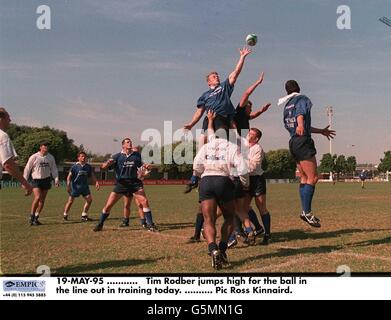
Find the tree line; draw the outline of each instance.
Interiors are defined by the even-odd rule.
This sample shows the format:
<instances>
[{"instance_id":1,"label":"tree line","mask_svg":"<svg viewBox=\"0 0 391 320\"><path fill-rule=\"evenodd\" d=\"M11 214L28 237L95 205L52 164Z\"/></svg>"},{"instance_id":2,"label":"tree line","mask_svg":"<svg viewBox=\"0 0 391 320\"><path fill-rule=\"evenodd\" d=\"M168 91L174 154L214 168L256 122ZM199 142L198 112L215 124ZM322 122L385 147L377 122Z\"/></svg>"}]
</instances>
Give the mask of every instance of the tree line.
<instances>
[{"instance_id":1,"label":"tree line","mask_svg":"<svg viewBox=\"0 0 391 320\"><path fill-rule=\"evenodd\" d=\"M100 155L89 152L83 145L77 146L72 139L69 139L66 132L46 126L40 128L11 124L7 132L14 144L16 150L19 156L19 163L24 166L30 156L38 151L40 142L44 140L50 144L50 152L55 158L58 164L67 161L75 161L78 151L85 151L92 162L102 162L107 160L111 154ZM289 178L291 179L295 177L296 165L294 160L287 149L269 150L262 166L265 171L267 178ZM354 156L345 157L345 155L332 155L326 152L321 159L319 169L319 173L331 172L345 174L349 174L355 171L357 166L357 162ZM162 164L158 166L157 171L161 174L167 172L169 177L188 178L192 172L192 164L175 163L175 161L171 164ZM377 169L381 172L391 171L391 151L386 151ZM171 146L162 147L159 152L162 161L164 158L165 147L174 151L180 142L176 142ZM196 146L195 142L190 142L193 149L193 153L195 156ZM178 152L184 152L184 148Z\"/></svg>"}]
</instances>

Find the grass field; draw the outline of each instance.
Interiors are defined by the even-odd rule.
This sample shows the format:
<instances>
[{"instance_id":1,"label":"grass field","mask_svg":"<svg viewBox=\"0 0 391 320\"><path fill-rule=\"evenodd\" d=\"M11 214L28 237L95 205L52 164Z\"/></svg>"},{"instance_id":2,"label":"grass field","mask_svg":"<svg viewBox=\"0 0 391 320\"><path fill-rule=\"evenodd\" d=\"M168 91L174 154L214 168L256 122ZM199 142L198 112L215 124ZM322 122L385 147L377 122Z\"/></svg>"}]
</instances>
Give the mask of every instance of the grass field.
<instances>
[{"instance_id":1,"label":"grass field","mask_svg":"<svg viewBox=\"0 0 391 320\"><path fill-rule=\"evenodd\" d=\"M160 229L160 233L151 233L141 229L133 206L131 228L119 228L122 214L122 203L116 204L102 232L94 233L92 229L96 222L80 223L81 199L76 201L70 213L70 221L65 224L62 220L63 207L67 197L65 188L53 189L49 192L46 206L41 216L42 226L30 227L27 222L31 198L25 198L20 189L4 189L0 191L1 209L1 273L6 274L35 274L38 265L48 265L54 274L99 273L213 273L205 241L195 244L185 244L192 235L194 220L197 207L197 193L183 194L183 186L147 186L146 191L149 196L154 219ZM232 265L218 272L254 272L258 273L279 272L335 272L339 265L348 265L352 272L391 272L391 185L386 183L368 183L366 189L361 189L359 183L339 183L334 186L321 182L317 187L313 205L314 213L322 219L322 229L312 228L299 219L298 184L268 184L268 207L272 215L272 243L268 246L247 247L242 243L227 252ZM98 192L93 191L94 201L89 216L96 221L111 188L107 187Z\"/></svg>"}]
</instances>

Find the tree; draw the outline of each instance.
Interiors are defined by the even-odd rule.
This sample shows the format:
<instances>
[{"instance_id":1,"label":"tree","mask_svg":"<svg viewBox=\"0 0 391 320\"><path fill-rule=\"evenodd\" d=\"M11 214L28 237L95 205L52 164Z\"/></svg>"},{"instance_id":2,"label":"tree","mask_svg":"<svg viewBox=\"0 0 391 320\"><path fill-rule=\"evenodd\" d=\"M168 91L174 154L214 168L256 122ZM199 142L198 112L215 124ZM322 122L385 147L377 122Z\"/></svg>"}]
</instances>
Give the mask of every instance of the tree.
<instances>
[{"instance_id":1,"label":"tree","mask_svg":"<svg viewBox=\"0 0 391 320\"><path fill-rule=\"evenodd\" d=\"M355 156L349 156L346 160L346 168L348 173L350 174L350 173L354 174L355 171L357 166L357 162Z\"/></svg>"},{"instance_id":2,"label":"tree","mask_svg":"<svg viewBox=\"0 0 391 320\"><path fill-rule=\"evenodd\" d=\"M380 172L384 172L391 171L391 151L387 151L385 152L384 153L384 158L380 159L380 165L379 163L378 169Z\"/></svg>"},{"instance_id":3,"label":"tree","mask_svg":"<svg viewBox=\"0 0 391 320\"><path fill-rule=\"evenodd\" d=\"M277 150L271 150L266 153L267 162L267 166L266 177L269 178L295 178L296 164L288 149L279 149Z\"/></svg>"},{"instance_id":4,"label":"tree","mask_svg":"<svg viewBox=\"0 0 391 320\"><path fill-rule=\"evenodd\" d=\"M347 172L346 159L344 155L339 155L336 160L335 165L335 169L338 174L342 173L346 173Z\"/></svg>"},{"instance_id":5,"label":"tree","mask_svg":"<svg viewBox=\"0 0 391 320\"><path fill-rule=\"evenodd\" d=\"M58 163L67 160L73 161L76 157L78 150L78 146L74 145L73 140L68 138L66 132L52 128L47 126L40 128L24 126L18 126L13 123L7 131L14 144L16 150L19 156L21 164L25 164L30 156L38 151L40 142L45 141L49 142L49 151L55 158Z\"/></svg>"},{"instance_id":6,"label":"tree","mask_svg":"<svg viewBox=\"0 0 391 320\"><path fill-rule=\"evenodd\" d=\"M327 154L323 154L323 156L320 162L319 171L323 173L330 172L335 172L336 166L336 162L337 156L336 154L332 155L329 153L325 153Z\"/></svg>"}]
</instances>

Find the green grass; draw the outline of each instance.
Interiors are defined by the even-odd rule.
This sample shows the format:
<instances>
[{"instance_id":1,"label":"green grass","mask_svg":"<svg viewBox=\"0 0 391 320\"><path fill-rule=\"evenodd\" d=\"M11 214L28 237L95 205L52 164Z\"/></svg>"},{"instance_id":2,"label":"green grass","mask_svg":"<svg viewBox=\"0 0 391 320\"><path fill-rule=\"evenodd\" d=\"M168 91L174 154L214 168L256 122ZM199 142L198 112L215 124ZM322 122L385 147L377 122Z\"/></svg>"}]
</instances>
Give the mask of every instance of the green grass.
<instances>
[{"instance_id":1,"label":"green grass","mask_svg":"<svg viewBox=\"0 0 391 320\"><path fill-rule=\"evenodd\" d=\"M131 228L119 228L122 214L122 202L116 204L102 232L94 233L92 229L96 221L90 223L79 223L83 200L77 199L70 213L70 221L63 224L62 215L67 195L64 188L52 189L49 193L46 205L41 216L42 226L30 227L27 222L32 198L25 198L20 189L4 189L0 190L1 212L0 226L1 236L1 273L6 274L34 274L38 265L47 265L55 274L100 273L212 273L206 241L196 244L185 244L192 234L195 215L197 208L197 193L183 194L183 186L146 186L154 218L160 230L158 234L142 230L133 206ZM268 207L272 215L272 242L268 247L261 246L247 247L240 243L236 248L227 251L232 265L220 272L261 272L336 272L338 265L348 265L352 272L391 272L391 216L390 212L391 196L391 185L386 183L368 183L366 189L362 190L359 183L339 183L334 186L321 182L317 187L313 205L314 212L322 219L322 229L313 229L298 218L299 211L298 184L268 185ZM97 220L111 188L107 187L98 192L93 191L94 202L90 211L90 217Z\"/></svg>"}]
</instances>

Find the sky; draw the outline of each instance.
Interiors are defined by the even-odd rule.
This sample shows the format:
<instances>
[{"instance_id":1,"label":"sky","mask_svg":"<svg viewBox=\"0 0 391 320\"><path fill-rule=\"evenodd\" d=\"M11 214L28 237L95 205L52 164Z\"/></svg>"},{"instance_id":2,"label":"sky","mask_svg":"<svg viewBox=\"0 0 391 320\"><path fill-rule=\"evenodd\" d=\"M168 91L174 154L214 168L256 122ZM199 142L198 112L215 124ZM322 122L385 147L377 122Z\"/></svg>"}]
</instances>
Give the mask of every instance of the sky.
<instances>
[{"instance_id":1,"label":"sky","mask_svg":"<svg viewBox=\"0 0 391 320\"><path fill-rule=\"evenodd\" d=\"M122 137L131 137L135 143L145 144L141 139L141 132L149 127L162 130L164 121L172 121L174 131L190 121L196 109L196 101L207 88L205 75L212 70L217 70L223 80L231 73L239 58L239 51L247 34L256 33L259 40L252 53L248 56L232 96L232 103L236 106L245 89L257 79L261 71L265 71L265 81L251 96L255 108L271 101L272 107L250 124L263 130L262 146L266 151L288 147L289 136L282 123L282 107L277 106L277 99L285 95L284 84L286 80L297 79L303 92L313 101L312 125L321 128L328 124L326 106L333 106L333 127L338 133L332 145L332 153L356 156L359 163L378 163L386 150L391 150L390 122L391 118L391 28L377 20L383 16L391 17L391 1L279 0L196 0L0 0L0 105L6 106L15 124L37 126L48 125L66 131L77 145L83 144L90 151L103 154L118 151ZM48 5L51 10L51 30L39 30L35 24L40 15L35 12L40 5ZM338 18L337 9L340 5L348 5L351 11L351 29L339 30L336 24ZM314 135L319 158L329 150L329 142L324 136Z\"/></svg>"}]
</instances>

